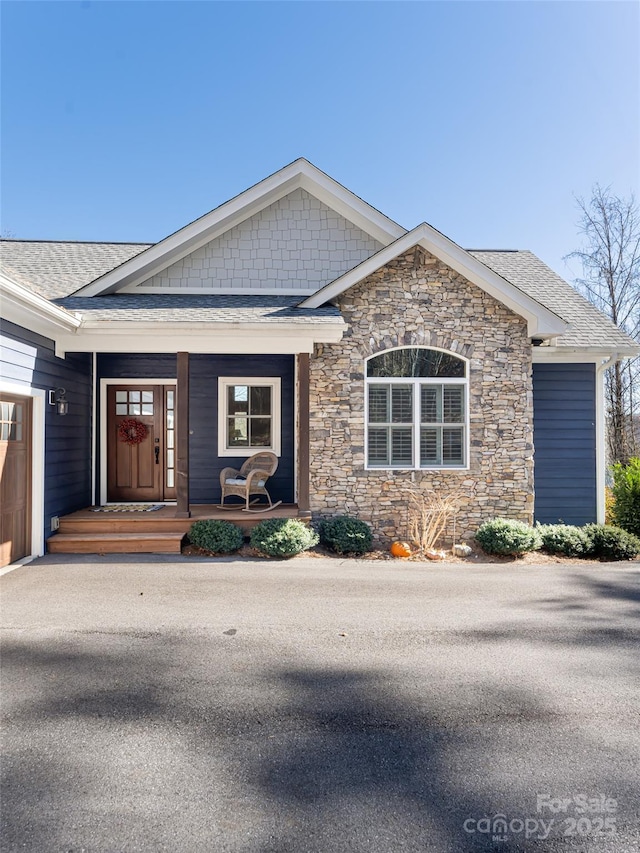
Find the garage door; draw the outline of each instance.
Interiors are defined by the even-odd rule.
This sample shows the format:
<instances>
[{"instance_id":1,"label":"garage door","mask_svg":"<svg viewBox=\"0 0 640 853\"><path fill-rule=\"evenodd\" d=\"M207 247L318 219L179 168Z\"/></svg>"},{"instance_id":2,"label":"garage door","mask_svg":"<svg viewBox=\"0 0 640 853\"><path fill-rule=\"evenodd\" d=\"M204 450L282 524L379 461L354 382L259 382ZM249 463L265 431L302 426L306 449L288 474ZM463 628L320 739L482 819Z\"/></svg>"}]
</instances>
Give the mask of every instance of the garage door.
<instances>
[{"instance_id":1,"label":"garage door","mask_svg":"<svg viewBox=\"0 0 640 853\"><path fill-rule=\"evenodd\" d=\"M10 395L2 393L0 397L0 553L0 567L5 566L31 553L31 398Z\"/></svg>"}]
</instances>

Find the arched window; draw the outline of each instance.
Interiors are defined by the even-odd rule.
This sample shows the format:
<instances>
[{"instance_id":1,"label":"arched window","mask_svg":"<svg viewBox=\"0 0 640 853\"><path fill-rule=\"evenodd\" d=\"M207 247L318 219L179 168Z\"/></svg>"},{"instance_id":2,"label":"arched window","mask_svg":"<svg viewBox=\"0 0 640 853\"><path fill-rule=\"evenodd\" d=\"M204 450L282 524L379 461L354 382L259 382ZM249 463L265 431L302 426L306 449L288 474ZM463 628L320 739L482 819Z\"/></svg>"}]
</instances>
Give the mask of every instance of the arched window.
<instances>
[{"instance_id":1,"label":"arched window","mask_svg":"<svg viewBox=\"0 0 640 853\"><path fill-rule=\"evenodd\" d=\"M437 468L467 468L468 448L467 361L448 352L425 348L401 348L387 351L369 358L366 363L366 399L367 421L366 452L368 468L422 469Z\"/></svg>"}]
</instances>

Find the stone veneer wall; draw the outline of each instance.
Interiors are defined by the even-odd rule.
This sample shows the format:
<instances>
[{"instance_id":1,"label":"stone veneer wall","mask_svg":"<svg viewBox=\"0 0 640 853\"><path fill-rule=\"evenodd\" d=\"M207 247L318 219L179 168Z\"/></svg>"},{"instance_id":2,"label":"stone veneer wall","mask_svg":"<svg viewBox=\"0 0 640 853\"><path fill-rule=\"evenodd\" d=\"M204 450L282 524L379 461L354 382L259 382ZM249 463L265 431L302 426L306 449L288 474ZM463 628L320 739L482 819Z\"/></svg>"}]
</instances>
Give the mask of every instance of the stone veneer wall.
<instances>
[{"instance_id":1,"label":"stone veneer wall","mask_svg":"<svg viewBox=\"0 0 640 853\"><path fill-rule=\"evenodd\" d=\"M526 322L479 288L419 248L402 256L340 296L340 307L349 328L340 344L317 346L311 361L311 484L311 508L314 516L323 517L346 513L371 523L377 541L406 536L407 500L402 488L413 481L439 493L463 492L457 523L458 539L471 537L480 524L491 517L502 516L533 522L532 363ZM396 346L435 346L469 358L470 464L469 470L430 470L410 472L365 469L364 424L364 358Z\"/></svg>"}]
</instances>

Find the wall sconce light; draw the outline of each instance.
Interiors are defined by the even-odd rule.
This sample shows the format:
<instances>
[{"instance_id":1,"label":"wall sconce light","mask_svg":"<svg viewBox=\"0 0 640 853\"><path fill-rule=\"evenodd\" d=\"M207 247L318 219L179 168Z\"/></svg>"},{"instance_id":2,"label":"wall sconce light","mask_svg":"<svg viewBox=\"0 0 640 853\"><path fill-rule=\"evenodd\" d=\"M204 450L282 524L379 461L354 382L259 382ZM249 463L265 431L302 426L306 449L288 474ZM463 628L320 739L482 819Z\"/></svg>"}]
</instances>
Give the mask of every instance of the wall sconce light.
<instances>
[{"instance_id":1,"label":"wall sconce light","mask_svg":"<svg viewBox=\"0 0 640 853\"><path fill-rule=\"evenodd\" d=\"M49 391L49 405L55 405L57 414L63 416L68 414L69 404L66 398L66 390L63 388L54 389Z\"/></svg>"}]
</instances>

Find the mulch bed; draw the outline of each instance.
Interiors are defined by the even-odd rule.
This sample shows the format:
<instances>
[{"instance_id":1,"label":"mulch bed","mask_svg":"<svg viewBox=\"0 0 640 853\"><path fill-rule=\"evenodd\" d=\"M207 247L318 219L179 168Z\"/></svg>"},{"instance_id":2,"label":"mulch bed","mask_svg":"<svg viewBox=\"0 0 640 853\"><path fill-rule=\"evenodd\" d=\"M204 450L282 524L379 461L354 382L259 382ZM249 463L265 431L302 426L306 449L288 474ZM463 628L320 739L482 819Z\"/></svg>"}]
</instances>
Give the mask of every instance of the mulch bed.
<instances>
[{"instance_id":1,"label":"mulch bed","mask_svg":"<svg viewBox=\"0 0 640 853\"><path fill-rule=\"evenodd\" d=\"M347 555L337 554L324 547L319 545L290 559L328 558L333 559L357 559L391 561L399 563L411 563L458 564L462 563L471 564L501 563L522 565L545 564L583 565L594 560L571 558L548 554L542 551L531 552L520 557L507 557L487 554L475 544L471 542L472 552L468 557L457 557L448 552L444 560L432 561L419 554L415 554L407 558L395 558L386 550L374 550L364 555L351 557ZM257 549L245 544L230 556L240 559L260 558L264 560L277 559L263 556ZM182 554L186 556L209 557L213 558L217 556L190 543L182 546Z\"/></svg>"}]
</instances>

